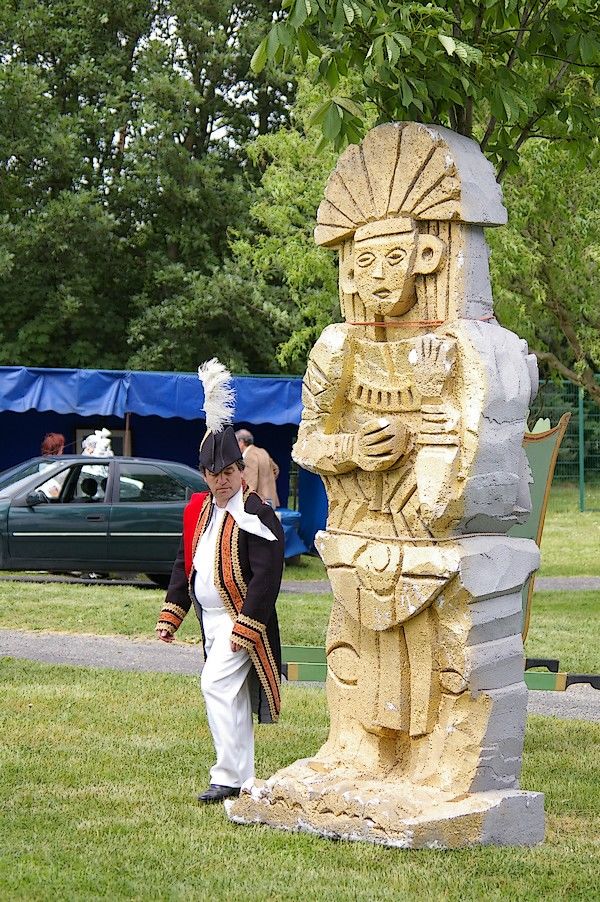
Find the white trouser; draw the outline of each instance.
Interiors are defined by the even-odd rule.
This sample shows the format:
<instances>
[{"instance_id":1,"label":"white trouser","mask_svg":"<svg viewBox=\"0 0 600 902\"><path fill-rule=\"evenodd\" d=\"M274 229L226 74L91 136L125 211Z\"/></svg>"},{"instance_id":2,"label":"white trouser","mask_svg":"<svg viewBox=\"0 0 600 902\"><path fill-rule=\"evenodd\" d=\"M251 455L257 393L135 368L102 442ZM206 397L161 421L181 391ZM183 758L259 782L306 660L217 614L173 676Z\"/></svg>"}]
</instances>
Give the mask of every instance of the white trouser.
<instances>
[{"instance_id":1,"label":"white trouser","mask_svg":"<svg viewBox=\"0 0 600 902\"><path fill-rule=\"evenodd\" d=\"M233 653L230 647L232 620L223 608L209 608L202 611L206 658L201 675L201 688L205 701L208 721L216 751L216 762L210 772L210 783L239 788L246 780L254 778L254 740L250 693L247 677L252 665L248 653L245 648Z\"/></svg>"}]
</instances>

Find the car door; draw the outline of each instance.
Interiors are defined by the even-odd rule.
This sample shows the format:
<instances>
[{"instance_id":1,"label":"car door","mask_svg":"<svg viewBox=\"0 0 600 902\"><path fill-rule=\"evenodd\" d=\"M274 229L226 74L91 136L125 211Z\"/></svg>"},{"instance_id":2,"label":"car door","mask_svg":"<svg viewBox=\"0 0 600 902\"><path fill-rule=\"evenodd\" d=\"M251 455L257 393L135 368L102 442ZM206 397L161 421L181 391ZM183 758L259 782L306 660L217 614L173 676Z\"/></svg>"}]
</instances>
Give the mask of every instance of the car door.
<instances>
[{"instance_id":1,"label":"car door","mask_svg":"<svg viewBox=\"0 0 600 902\"><path fill-rule=\"evenodd\" d=\"M186 499L186 485L158 464L119 461L111 508L109 528L109 557L116 569L120 565L126 569L162 573L169 572L175 559L182 531L182 517Z\"/></svg>"},{"instance_id":2,"label":"car door","mask_svg":"<svg viewBox=\"0 0 600 902\"><path fill-rule=\"evenodd\" d=\"M106 496L110 472L110 464L90 464L78 462L59 470L53 469L51 477L40 474L39 482L29 483L27 492L13 499L8 514L8 538L9 552L12 566L30 569L75 569L89 566L95 568L104 567L106 562L109 506ZM38 503L28 504L25 499L34 492L38 493Z\"/></svg>"}]
</instances>

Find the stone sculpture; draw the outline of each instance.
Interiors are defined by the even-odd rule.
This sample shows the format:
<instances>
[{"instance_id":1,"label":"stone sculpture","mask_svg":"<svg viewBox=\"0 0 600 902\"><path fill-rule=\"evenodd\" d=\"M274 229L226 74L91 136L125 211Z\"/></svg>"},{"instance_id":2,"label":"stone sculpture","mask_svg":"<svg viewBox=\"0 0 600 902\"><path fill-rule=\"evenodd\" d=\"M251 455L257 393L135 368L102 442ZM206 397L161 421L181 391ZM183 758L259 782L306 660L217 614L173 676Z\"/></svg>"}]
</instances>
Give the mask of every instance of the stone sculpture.
<instances>
[{"instance_id":1,"label":"stone sculpture","mask_svg":"<svg viewBox=\"0 0 600 902\"><path fill-rule=\"evenodd\" d=\"M521 634L521 587L540 562L535 542L506 537L507 530L530 514L529 472L522 444L528 407L537 390L537 366L525 343L494 320L484 227L505 224L506 214L492 168L475 143L442 127L402 123L378 126L344 152L328 181L315 232L316 243L339 251L341 309L346 322L327 327L312 350L304 383L302 421L293 457L302 466L323 476L329 500L328 528L317 536L316 545L327 567L334 597L326 644L328 669L327 692L331 723L328 741L312 758L299 761L243 792L228 808L231 819L406 847L455 847L481 843L530 844L543 839L543 795L518 789L527 702Z\"/></svg>"}]
</instances>

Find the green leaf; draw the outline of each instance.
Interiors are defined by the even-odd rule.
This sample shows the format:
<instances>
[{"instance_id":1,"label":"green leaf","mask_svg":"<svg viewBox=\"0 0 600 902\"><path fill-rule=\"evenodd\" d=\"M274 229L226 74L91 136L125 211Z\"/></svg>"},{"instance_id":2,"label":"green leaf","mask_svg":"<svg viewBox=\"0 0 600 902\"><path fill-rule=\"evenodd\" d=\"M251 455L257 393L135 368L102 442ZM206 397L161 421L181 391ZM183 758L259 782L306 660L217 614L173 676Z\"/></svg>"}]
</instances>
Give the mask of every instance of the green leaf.
<instances>
[{"instance_id":1,"label":"green leaf","mask_svg":"<svg viewBox=\"0 0 600 902\"><path fill-rule=\"evenodd\" d=\"M289 24L295 29L300 28L306 20L310 12L307 8L306 0L296 0L288 20Z\"/></svg>"},{"instance_id":2,"label":"green leaf","mask_svg":"<svg viewBox=\"0 0 600 902\"><path fill-rule=\"evenodd\" d=\"M280 46L287 48L291 47L293 42L293 32L289 25L280 22L275 26Z\"/></svg>"},{"instance_id":3,"label":"green leaf","mask_svg":"<svg viewBox=\"0 0 600 902\"><path fill-rule=\"evenodd\" d=\"M408 83L404 78L400 82L400 88L402 104L405 109L409 107L413 101L414 97L413 91Z\"/></svg>"},{"instance_id":4,"label":"green leaf","mask_svg":"<svg viewBox=\"0 0 600 902\"><path fill-rule=\"evenodd\" d=\"M403 52L408 54L411 50L412 46L412 42L409 36L404 34L398 34L398 33L394 35L396 41L401 47Z\"/></svg>"},{"instance_id":5,"label":"green leaf","mask_svg":"<svg viewBox=\"0 0 600 902\"><path fill-rule=\"evenodd\" d=\"M335 96L334 102L355 117L360 118L363 116L363 108L351 99L346 97Z\"/></svg>"},{"instance_id":6,"label":"green leaf","mask_svg":"<svg viewBox=\"0 0 600 902\"><path fill-rule=\"evenodd\" d=\"M329 141L335 141L340 132L342 125L342 116L336 104L332 101L329 105L329 108L326 113L323 120L323 133Z\"/></svg>"},{"instance_id":7,"label":"green leaf","mask_svg":"<svg viewBox=\"0 0 600 902\"><path fill-rule=\"evenodd\" d=\"M278 22L271 29L267 37L267 50L269 60L274 60L280 48L280 45L278 29Z\"/></svg>"},{"instance_id":8,"label":"green leaf","mask_svg":"<svg viewBox=\"0 0 600 902\"><path fill-rule=\"evenodd\" d=\"M316 57L319 58L323 55L322 50L309 29L305 26L300 30L298 32L298 38L302 35L307 52Z\"/></svg>"},{"instance_id":9,"label":"green leaf","mask_svg":"<svg viewBox=\"0 0 600 902\"><path fill-rule=\"evenodd\" d=\"M355 12L353 6L348 2L344 0L343 4L343 8L347 23L351 25L354 20L355 16Z\"/></svg>"},{"instance_id":10,"label":"green leaf","mask_svg":"<svg viewBox=\"0 0 600 902\"><path fill-rule=\"evenodd\" d=\"M400 56L400 47L396 42L393 35L385 34L385 44L388 58L392 66L395 66Z\"/></svg>"},{"instance_id":11,"label":"green leaf","mask_svg":"<svg viewBox=\"0 0 600 902\"><path fill-rule=\"evenodd\" d=\"M452 37L438 33L437 37L449 56L452 56L456 50L457 45L455 41Z\"/></svg>"},{"instance_id":12,"label":"green leaf","mask_svg":"<svg viewBox=\"0 0 600 902\"><path fill-rule=\"evenodd\" d=\"M329 87L333 90L337 85L339 81L339 76L335 58L331 58L326 67L325 78Z\"/></svg>"},{"instance_id":13,"label":"green leaf","mask_svg":"<svg viewBox=\"0 0 600 902\"><path fill-rule=\"evenodd\" d=\"M586 65L594 63L598 57L600 49L600 45L593 38L590 33L582 33L579 39L579 49L582 62Z\"/></svg>"},{"instance_id":14,"label":"green leaf","mask_svg":"<svg viewBox=\"0 0 600 902\"><path fill-rule=\"evenodd\" d=\"M310 117L308 121L308 125L311 126L320 124L324 119L326 114L331 106L332 100L328 99L320 104Z\"/></svg>"},{"instance_id":15,"label":"green leaf","mask_svg":"<svg viewBox=\"0 0 600 902\"><path fill-rule=\"evenodd\" d=\"M333 20L333 30L335 34L339 34L342 31L346 21L345 13L342 0L338 0L335 4L335 10Z\"/></svg>"},{"instance_id":16,"label":"green leaf","mask_svg":"<svg viewBox=\"0 0 600 902\"><path fill-rule=\"evenodd\" d=\"M268 39L266 36L258 46L254 52L250 64L252 71L258 74L264 69L267 61L267 43Z\"/></svg>"}]
</instances>

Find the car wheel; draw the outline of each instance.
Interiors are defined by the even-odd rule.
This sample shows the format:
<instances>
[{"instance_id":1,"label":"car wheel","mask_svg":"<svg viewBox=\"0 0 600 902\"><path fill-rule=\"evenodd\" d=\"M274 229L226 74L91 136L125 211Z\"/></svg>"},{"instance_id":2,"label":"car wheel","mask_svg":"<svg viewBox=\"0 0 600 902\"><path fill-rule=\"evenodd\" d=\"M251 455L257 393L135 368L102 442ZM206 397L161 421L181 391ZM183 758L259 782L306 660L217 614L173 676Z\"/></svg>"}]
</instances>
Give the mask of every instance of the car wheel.
<instances>
[{"instance_id":1,"label":"car wheel","mask_svg":"<svg viewBox=\"0 0 600 902\"><path fill-rule=\"evenodd\" d=\"M147 573L146 575L150 581L160 588L165 590L168 588L170 580L170 574L153 574Z\"/></svg>"}]
</instances>

